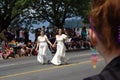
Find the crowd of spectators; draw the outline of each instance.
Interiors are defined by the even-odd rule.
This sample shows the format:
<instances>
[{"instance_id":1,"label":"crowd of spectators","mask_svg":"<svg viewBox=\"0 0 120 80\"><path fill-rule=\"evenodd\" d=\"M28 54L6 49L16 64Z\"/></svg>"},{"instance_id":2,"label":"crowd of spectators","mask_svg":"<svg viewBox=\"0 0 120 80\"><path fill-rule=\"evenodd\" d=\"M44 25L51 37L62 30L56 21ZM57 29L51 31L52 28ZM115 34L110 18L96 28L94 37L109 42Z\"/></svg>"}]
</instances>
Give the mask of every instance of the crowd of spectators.
<instances>
[{"instance_id":1,"label":"crowd of spectators","mask_svg":"<svg viewBox=\"0 0 120 80\"><path fill-rule=\"evenodd\" d=\"M31 41L30 39L29 41L29 32L26 28L24 29L19 27L16 29L11 28L9 31L5 29L2 31L1 30L0 37L0 59L4 59L13 58L25 56L37 55L34 50L36 43Z\"/></svg>"},{"instance_id":2,"label":"crowd of spectators","mask_svg":"<svg viewBox=\"0 0 120 80\"><path fill-rule=\"evenodd\" d=\"M17 27L16 29L10 28L12 29L7 30L5 29L1 31L0 36L0 59L16 58L17 57L31 56L35 56L37 55L37 51L35 51L37 38L39 36L39 32L40 30L44 30L47 36L51 42L52 43L54 43L55 39L56 31L56 29L50 30L49 27L45 28L44 26L41 28L39 28L35 30L35 40L33 43L30 39L29 41L29 30L26 28ZM82 48L82 49L85 48L89 48L91 47L88 35L89 34L86 28L87 27L84 27L81 29L78 28L77 30L73 29L65 29L64 33L67 35L68 35L68 39L65 42L65 43L67 50L79 49ZM50 46L50 50L54 53L56 50L55 48L51 48Z\"/></svg>"},{"instance_id":3,"label":"crowd of spectators","mask_svg":"<svg viewBox=\"0 0 120 80\"><path fill-rule=\"evenodd\" d=\"M68 36L68 38L66 42L65 43L68 50L75 49L81 49L79 48L83 49L87 49L85 48L90 49L91 45L90 42L88 34L89 35L88 29L87 31L86 27L84 27L81 29L77 28L76 30L68 29L69 30L65 29L68 30L66 32Z\"/></svg>"}]
</instances>

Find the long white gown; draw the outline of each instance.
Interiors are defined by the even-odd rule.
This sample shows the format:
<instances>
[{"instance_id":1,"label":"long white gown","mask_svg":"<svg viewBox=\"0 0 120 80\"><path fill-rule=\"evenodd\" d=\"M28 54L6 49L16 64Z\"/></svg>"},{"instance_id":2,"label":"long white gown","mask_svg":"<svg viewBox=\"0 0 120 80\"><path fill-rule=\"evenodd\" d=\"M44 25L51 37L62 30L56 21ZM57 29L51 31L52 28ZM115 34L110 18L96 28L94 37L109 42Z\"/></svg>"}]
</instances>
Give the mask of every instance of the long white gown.
<instances>
[{"instance_id":1,"label":"long white gown","mask_svg":"<svg viewBox=\"0 0 120 80\"><path fill-rule=\"evenodd\" d=\"M65 53L66 49L66 48L64 44L64 39L66 39L68 37L64 34L63 34L60 36L56 35L57 46L57 50L51 62L52 64L56 65L60 65L66 63L67 60L65 56L66 52Z\"/></svg>"},{"instance_id":2,"label":"long white gown","mask_svg":"<svg viewBox=\"0 0 120 80\"><path fill-rule=\"evenodd\" d=\"M38 39L39 44L39 48L37 57L37 61L41 63L42 64L47 63L47 62L52 60L52 54L50 50L49 49L47 42L47 36L45 34L44 37L39 36Z\"/></svg>"}]
</instances>

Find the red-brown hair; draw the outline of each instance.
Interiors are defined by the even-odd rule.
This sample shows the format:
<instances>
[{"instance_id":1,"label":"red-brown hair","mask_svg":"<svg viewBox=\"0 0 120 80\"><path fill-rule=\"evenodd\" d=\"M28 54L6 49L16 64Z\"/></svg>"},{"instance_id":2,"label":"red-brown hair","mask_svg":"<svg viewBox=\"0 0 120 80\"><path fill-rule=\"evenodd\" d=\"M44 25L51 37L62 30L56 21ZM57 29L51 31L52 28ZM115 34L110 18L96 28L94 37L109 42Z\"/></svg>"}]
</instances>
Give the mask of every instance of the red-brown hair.
<instances>
[{"instance_id":1,"label":"red-brown hair","mask_svg":"<svg viewBox=\"0 0 120 80\"><path fill-rule=\"evenodd\" d=\"M96 31L98 35L98 36L102 36L103 37L98 37L103 44L104 44L106 48L111 50L115 48L120 48L120 42L118 42L120 23L120 0L92 0L92 1L91 5L92 3L91 9L90 16L92 24Z\"/></svg>"}]
</instances>

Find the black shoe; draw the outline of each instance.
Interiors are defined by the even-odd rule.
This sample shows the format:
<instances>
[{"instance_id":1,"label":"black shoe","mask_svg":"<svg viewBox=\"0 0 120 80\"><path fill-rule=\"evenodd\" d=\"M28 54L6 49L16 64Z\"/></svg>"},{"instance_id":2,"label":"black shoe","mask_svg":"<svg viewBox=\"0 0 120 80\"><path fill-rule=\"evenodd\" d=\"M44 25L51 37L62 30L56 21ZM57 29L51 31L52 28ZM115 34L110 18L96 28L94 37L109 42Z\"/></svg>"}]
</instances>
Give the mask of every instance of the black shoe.
<instances>
[{"instance_id":1,"label":"black shoe","mask_svg":"<svg viewBox=\"0 0 120 80\"><path fill-rule=\"evenodd\" d=\"M51 61L49 59L47 63L50 64L51 64Z\"/></svg>"}]
</instances>

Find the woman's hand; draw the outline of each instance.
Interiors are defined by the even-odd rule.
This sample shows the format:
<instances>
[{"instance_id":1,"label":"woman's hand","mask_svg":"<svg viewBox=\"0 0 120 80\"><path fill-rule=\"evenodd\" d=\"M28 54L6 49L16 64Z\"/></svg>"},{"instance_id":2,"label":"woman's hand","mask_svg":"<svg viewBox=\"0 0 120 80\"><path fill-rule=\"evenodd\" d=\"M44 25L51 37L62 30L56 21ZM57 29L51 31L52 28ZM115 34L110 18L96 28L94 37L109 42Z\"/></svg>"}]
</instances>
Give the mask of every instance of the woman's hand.
<instances>
[{"instance_id":1,"label":"woman's hand","mask_svg":"<svg viewBox=\"0 0 120 80\"><path fill-rule=\"evenodd\" d=\"M56 46L56 44L52 45L53 47L54 49Z\"/></svg>"},{"instance_id":2,"label":"woman's hand","mask_svg":"<svg viewBox=\"0 0 120 80\"><path fill-rule=\"evenodd\" d=\"M36 47L35 51L39 50L37 49Z\"/></svg>"}]
</instances>

